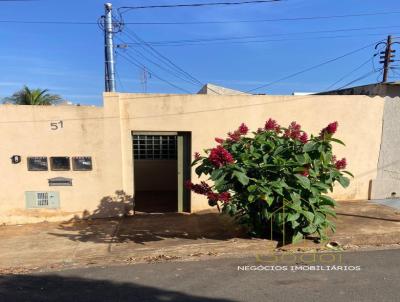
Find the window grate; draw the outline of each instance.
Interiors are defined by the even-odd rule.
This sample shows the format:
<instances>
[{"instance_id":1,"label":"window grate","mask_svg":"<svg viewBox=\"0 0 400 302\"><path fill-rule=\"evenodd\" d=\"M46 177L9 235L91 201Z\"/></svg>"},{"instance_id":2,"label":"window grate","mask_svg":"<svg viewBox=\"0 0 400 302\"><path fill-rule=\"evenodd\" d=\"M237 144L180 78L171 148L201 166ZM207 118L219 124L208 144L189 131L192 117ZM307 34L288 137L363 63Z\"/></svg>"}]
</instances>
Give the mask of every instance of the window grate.
<instances>
[{"instance_id":1,"label":"window grate","mask_svg":"<svg viewBox=\"0 0 400 302\"><path fill-rule=\"evenodd\" d=\"M171 135L133 135L133 141L134 159L139 160L177 160L177 136Z\"/></svg>"},{"instance_id":2,"label":"window grate","mask_svg":"<svg viewBox=\"0 0 400 302\"><path fill-rule=\"evenodd\" d=\"M47 207L49 205L49 201L48 194L47 192L37 192L36 201L37 199L37 206L40 207Z\"/></svg>"}]
</instances>

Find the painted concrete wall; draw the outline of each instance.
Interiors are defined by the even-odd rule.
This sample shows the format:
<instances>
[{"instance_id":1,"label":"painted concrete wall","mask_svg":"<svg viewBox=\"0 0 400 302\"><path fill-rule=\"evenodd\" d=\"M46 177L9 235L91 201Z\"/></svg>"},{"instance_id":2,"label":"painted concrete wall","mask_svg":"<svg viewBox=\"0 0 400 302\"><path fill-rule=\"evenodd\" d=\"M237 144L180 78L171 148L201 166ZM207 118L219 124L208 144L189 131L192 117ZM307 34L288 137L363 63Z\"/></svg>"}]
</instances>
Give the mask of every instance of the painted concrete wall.
<instances>
[{"instance_id":1,"label":"painted concrete wall","mask_svg":"<svg viewBox=\"0 0 400 302\"><path fill-rule=\"evenodd\" d=\"M47 220L58 220L80 215L87 211L93 214L106 196L113 196L116 190L122 190L121 157L121 140L118 115L110 110L105 117L103 108L64 106L25 106L4 105L0 107L0 135L2 143L0 147L0 223L17 223L42 221L44 216ZM28 171L26 158L30 156L91 156L93 161L93 171ZM56 191L60 192L61 210L25 210L24 191ZM54 177L63 177L72 178L73 185L64 187L49 187L48 179ZM51 130L50 122L63 120L63 128L56 130ZM10 158L13 154L22 156L22 162L18 164L12 164Z\"/></svg>"},{"instance_id":2,"label":"painted concrete wall","mask_svg":"<svg viewBox=\"0 0 400 302\"><path fill-rule=\"evenodd\" d=\"M58 220L76 215L97 217L117 214L126 210L120 191L130 195L134 194L132 143L131 131L188 131L192 133L192 151L199 151L215 145L214 137L225 137L227 132L233 130L242 122L246 122L252 130L264 125L267 117L273 117L286 126L293 120L299 122L307 132L316 133L329 122L337 120L340 124L337 136L347 143L347 147L335 146L337 157L345 156L349 163L348 169L356 175L348 190L336 189L333 195L339 199L368 199L370 181L376 178L381 136L384 101L381 97L351 96L242 96L188 95L153 95L106 93L104 97L104 107L44 106L24 106L0 105L0 136L3 142L0 148L0 171L2 178L0 185L0 223L19 223L45 220ZM93 171L37 172L27 171L26 156L93 156ZM24 191L60 191L61 210L25 210ZM48 187L48 178L57 176L73 178L73 187ZM192 193L192 212L208 208L207 200ZM64 128L52 131L49 122L63 120ZM22 164L11 164L10 159L11 155L22 155ZM192 173L193 181L196 174Z\"/></svg>"},{"instance_id":3,"label":"painted concrete wall","mask_svg":"<svg viewBox=\"0 0 400 302\"><path fill-rule=\"evenodd\" d=\"M371 199L382 199L392 197L393 192L398 199L400 196L400 97L392 98L386 96L385 102L382 132L382 139L378 165L378 171L376 179L372 180L371 191Z\"/></svg>"},{"instance_id":4,"label":"painted concrete wall","mask_svg":"<svg viewBox=\"0 0 400 302\"><path fill-rule=\"evenodd\" d=\"M224 96L202 95L159 95L119 94L119 105L123 114L121 117L122 125L123 140L127 146L130 141L130 130L141 131L187 131L192 132L192 151L201 150L215 145L214 137L226 137L226 133L236 128L242 122L246 122L250 128L254 130L263 125L268 117L276 118L282 125L287 125L294 120L300 123L306 131L317 133L329 122L337 120L340 126L336 136L346 142L347 146L335 145L335 152L339 158L343 156L347 158L349 163L348 168L356 176L347 190L338 187L332 195L338 199L358 200L368 198L371 179L376 178L378 157L380 148L384 100L380 97L373 98L364 96ZM207 207L207 201L201 196L192 193L192 211L197 211ZM129 149L123 148L127 152L123 160L128 171L132 171L132 157ZM116 97L114 94L106 94L105 102L116 102L115 98L109 101L108 96ZM126 184L133 184L133 178L129 179L130 174L126 174ZM192 171L192 178L195 179L195 175Z\"/></svg>"}]
</instances>

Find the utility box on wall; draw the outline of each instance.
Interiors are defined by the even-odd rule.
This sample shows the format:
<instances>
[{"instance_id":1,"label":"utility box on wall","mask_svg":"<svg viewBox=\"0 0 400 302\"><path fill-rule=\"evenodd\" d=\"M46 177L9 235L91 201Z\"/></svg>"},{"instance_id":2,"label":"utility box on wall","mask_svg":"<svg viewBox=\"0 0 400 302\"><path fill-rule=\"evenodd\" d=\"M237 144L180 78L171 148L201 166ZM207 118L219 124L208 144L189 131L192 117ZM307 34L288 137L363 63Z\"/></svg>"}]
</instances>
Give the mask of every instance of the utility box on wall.
<instances>
[{"instance_id":1,"label":"utility box on wall","mask_svg":"<svg viewBox=\"0 0 400 302\"><path fill-rule=\"evenodd\" d=\"M41 209L39 208L48 209L59 209L60 207L60 203L59 192L47 191L26 191L25 193L25 197L26 209Z\"/></svg>"}]
</instances>

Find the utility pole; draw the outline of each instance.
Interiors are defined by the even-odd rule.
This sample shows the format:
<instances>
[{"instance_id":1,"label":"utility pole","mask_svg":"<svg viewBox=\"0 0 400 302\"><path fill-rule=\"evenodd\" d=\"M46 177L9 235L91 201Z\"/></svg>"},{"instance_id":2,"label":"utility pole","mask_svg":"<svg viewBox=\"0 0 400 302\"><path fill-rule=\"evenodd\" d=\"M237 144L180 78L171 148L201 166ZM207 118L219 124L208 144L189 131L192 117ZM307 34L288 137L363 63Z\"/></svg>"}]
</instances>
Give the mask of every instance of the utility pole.
<instances>
[{"instance_id":1,"label":"utility pole","mask_svg":"<svg viewBox=\"0 0 400 302\"><path fill-rule=\"evenodd\" d=\"M105 49L105 92L115 92L115 64L114 58L113 35L113 31L112 8L112 3L105 3L104 29Z\"/></svg>"},{"instance_id":2,"label":"utility pole","mask_svg":"<svg viewBox=\"0 0 400 302\"><path fill-rule=\"evenodd\" d=\"M376 47L380 44L385 44L386 46L385 51L381 51L380 54L381 54L380 59L380 63L383 64L383 76L382 83L386 83L388 80L388 76L390 68L390 64L395 61L392 58L396 56L393 53L396 51L391 49L393 44L394 44L392 41L392 37L393 36L389 35L386 42L382 42L377 44Z\"/></svg>"}]
</instances>

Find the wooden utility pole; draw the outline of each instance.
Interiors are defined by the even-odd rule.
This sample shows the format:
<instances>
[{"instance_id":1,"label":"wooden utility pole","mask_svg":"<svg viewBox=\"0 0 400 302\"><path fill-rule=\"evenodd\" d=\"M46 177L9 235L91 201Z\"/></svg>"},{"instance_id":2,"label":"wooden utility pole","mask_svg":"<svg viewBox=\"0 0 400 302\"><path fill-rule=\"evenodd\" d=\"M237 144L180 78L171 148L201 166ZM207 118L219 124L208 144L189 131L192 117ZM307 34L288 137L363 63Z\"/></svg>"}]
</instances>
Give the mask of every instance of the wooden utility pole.
<instances>
[{"instance_id":1,"label":"wooden utility pole","mask_svg":"<svg viewBox=\"0 0 400 302\"><path fill-rule=\"evenodd\" d=\"M380 52L381 56L380 57L381 60L380 63L383 64L383 76L382 83L386 83L388 80L388 76L390 68L390 63L395 61L392 58L396 55L392 54L396 51L392 49L392 44L393 44L391 35L390 34L387 38L385 51Z\"/></svg>"}]
</instances>

